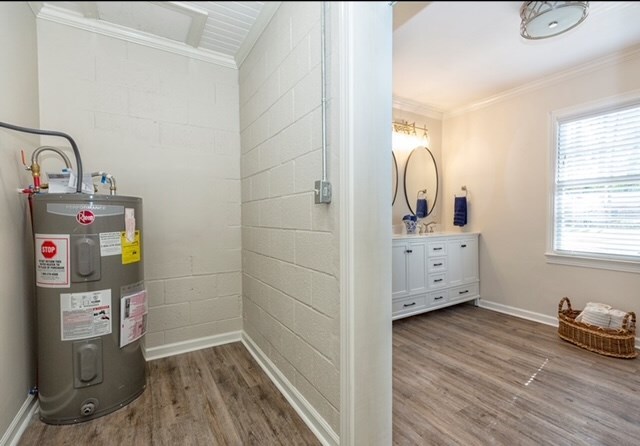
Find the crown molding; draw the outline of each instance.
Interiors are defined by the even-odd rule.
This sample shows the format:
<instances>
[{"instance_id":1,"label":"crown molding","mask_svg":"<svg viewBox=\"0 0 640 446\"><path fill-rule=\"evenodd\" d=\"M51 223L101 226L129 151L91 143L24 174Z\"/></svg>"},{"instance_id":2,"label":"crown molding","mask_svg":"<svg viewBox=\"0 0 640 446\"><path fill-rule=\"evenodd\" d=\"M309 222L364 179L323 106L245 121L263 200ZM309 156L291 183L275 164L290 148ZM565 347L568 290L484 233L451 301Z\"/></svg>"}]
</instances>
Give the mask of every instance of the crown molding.
<instances>
[{"instance_id":1,"label":"crown molding","mask_svg":"<svg viewBox=\"0 0 640 446\"><path fill-rule=\"evenodd\" d=\"M265 2L256 20L236 53L235 62L236 60L237 67L240 67L248 55L260 36L266 28L280 6L282 2L278 1L272 2Z\"/></svg>"},{"instance_id":2,"label":"crown molding","mask_svg":"<svg viewBox=\"0 0 640 446\"><path fill-rule=\"evenodd\" d=\"M510 89L458 108L444 113L444 119L475 111L505 100L548 87L553 85L605 67L612 66L620 63L640 56L640 45L638 45L621 52L596 59L586 63L536 80L514 88Z\"/></svg>"},{"instance_id":3,"label":"crown molding","mask_svg":"<svg viewBox=\"0 0 640 446\"><path fill-rule=\"evenodd\" d=\"M237 69L236 63L233 57L213 51L194 48L186 44L162 38L140 31L134 31L128 28L98 20L90 19L71 11L48 4L43 4L36 14L33 4L32 7L37 18L77 28L160 50L215 64L226 67Z\"/></svg>"},{"instance_id":4,"label":"crown molding","mask_svg":"<svg viewBox=\"0 0 640 446\"><path fill-rule=\"evenodd\" d=\"M33 1L35 2L27 2L31 9L34 15L37 17L40 11L44 5L44 2L37 2Z\"/></svg>"},{"instance_id":5,"label":"crown molding","mask_svg":"<svg viewBox=\"0 0 640 446\"><path fill-rule=\"evenodd\" d=\"M392 104L393 108L435 119L442 120L443 118L443 111L432 105L421 103L410 99L393 96Z\"/></svg>"}]
</instances>

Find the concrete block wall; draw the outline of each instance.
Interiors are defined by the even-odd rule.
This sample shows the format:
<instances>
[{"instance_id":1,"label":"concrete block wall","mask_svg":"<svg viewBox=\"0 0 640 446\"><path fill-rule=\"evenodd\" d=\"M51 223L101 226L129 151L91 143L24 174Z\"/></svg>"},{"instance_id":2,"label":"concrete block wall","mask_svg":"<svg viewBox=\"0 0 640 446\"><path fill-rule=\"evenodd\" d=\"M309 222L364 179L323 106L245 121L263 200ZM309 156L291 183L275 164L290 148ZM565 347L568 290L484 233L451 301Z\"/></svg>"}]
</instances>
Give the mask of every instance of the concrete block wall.
<instances>
[{"instance_id":1,"label":"concrete block wall","mask_svg":"<svg viewBox=\"0 0 640 446\"><path fill-rule=\"evenodd\" d=\"M335 432L339 431L340 384L339 347L339 310L338 161L335 151L330 148L329 171L333 189L333 202L329 205L314 205L314 181L321 178L321 59L320 2L283 2L239 70L240 86L240 106L242 197L243 329L291 383L318 412Z\"/></svg>"},{"instance_id":2,"label":"concrete block wall","mask_svg":"<svg viewBox=\"0 0 640 446\"><path fill-rule=\"evenodd\" d=\"M143 197L143 242L146 283L150 299L149 325L145 343L148 348L241 330L241 198L238 69L229 68L114 38L47 21L37 20L41 127L68 132L76 139L82 155L85 171L105 170L116 176L119 194ZM64 141L42 138L53 145L64 145Z\"/></svg>"}]
</instances>

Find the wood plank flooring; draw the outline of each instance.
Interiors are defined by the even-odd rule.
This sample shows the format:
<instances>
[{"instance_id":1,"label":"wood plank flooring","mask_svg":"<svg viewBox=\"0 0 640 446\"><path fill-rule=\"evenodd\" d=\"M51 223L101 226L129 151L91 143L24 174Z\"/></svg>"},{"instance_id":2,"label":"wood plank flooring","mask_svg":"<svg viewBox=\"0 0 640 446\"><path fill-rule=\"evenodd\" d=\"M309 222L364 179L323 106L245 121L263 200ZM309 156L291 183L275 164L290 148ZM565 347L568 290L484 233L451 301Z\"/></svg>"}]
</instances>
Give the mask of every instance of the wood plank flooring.
<instances>
[{"instance_id":1,"label":"wood plank flooring","mask_svg":"<svg viewBox=\"0 0 640 446\"><path fill-rule=\"evenodd\" d=\"M148 386L140 397L124 408L94 420L73 425L55 426L42 423L36 416L30 423L19 444L25 446L69 445L82 446L206 445L316 445L320 443L273 384L241 343L235 343L148 362Z\"/></svg>"},{"instance_id":2,"label":"wood plank flooring","mask_svg":"<svg viewBox=\"0 0 640 446\"><path fill-rule=\"evenodd\" d=\"M393 441L395 445L523 445L568 445L640 445L640 361L607 357L584 350L560 339L556 328L467 305L460 305L395 321L393 331Z\"/></svg>"},{"instance_id":3,"label":"wood plank flooring","mask_svg":"<svg viewBox=\"0 0 640 446\"><path fill-rule=\"evenodd\" d=\"M459 305L393 322L393 444L398 445L462 445L466 446L507 445L536 446L615 445L640 445L640 361L605 357L579 348L560 339L555 328L467 305ZM136 401L116 412L88 422L67 426L48 426L34 417L22 438L19 445L96 445L315 445L319 443L253 359L240 342L150 362L148 369L148 388Z\"/></svg>"}]
</instances>

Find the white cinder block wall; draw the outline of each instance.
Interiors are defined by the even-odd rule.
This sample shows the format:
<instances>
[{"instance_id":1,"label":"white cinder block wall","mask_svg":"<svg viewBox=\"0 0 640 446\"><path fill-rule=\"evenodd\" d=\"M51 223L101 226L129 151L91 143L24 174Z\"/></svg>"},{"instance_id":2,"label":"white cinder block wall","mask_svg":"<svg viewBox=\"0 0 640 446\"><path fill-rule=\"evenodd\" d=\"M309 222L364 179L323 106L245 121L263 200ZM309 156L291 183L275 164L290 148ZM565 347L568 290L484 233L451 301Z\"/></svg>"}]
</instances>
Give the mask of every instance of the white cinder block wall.
<instances>
[{"instance_id":1,"label":"white cinder block wall","mask_svg":"<svg viewBox=\"0 0 640 446\"><path fill-rule=\"evenodd\" d=\"M340 384L339 375L339 246L337 217L338 177L336 150L331 150L330 172L333 189L333 202L329 205L314 205L314 181L321 178L321 111L320 24L321 2L283 2L240 69L240 103L242 154L243 305L244 330L286 378L310 403L335 432L339 431Z\"/></svg>"},{"instance_id":2,"label":"white cinder block wall","mask_svg":"<svg viewBox=\"0 0 640 446\"><path fill-rule=\"evenodd\" d=\"M12 440L5 435L14 435L8 429L27 397L30 388L35 385L35 338L34 334L35 318L31 231L28 215L26 197L18 194L16 190L29 184L30 176L23 169L20 163L19 149L31 147L38 144L38 138L0 128L0 223L0 321L2 335L0 339L0 442ZM38 99L36 25L34 16L26 2L0 2L0 38L3 48L0 54L0 121L28 127L38 127Z\"/></svg>"},{"instance_id":3,"label":"white cinder block wall","mask_svg":"<svg viewBox=\"0 0 640 446\"><path fill-rule=\"evenodd\" d=\"M626 311L639 312L638 293L640 277L637 273L621 272L546 263L547 224L549 216L549 199L551 179L551 112L626 93L638 92L640 88L640 54L637 50L612 62L595 64L590 70L582 69L570 76L566 75L540 88L526 89L519 94L512 94L481 108L445 117L443 124L443 151L445 194L450 197L465 183L469 190L469 223L462 231L480 231L480 272L482 298L496 303L549 316L556 319L558 301L568 295L574 308L583 308L587 302L604 302ZM453 215L453 201L447 199L444 203L444 213L450 230L462 230L451 226Z\"/></svg>"},{"instance_id":4,"label":"white cinder block wall","mask_svg":"<svg viewBox=\"0 0 640 446\"><path fill-rule=\"evenodd\" d=\"M147 348L239 330L242 326L241 307L240 150L237 70L43 20L38 20L38 54L40 89L40 117L42 127L68 132L79 144L85 171L105 170L116 176L119 194L143 197L143 242L146 283L150 298L149 330L146 336ZM50 143L60 145L61 141L50 139Z\"/></svg>"}]
</instances>

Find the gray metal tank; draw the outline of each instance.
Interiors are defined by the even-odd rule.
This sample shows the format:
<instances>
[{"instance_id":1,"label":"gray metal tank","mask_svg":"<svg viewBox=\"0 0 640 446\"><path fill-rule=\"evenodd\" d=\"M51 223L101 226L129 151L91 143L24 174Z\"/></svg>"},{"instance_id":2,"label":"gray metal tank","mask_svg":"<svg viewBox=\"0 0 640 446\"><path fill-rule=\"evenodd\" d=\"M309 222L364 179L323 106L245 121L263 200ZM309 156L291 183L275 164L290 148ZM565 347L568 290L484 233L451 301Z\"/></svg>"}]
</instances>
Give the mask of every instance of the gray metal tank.
<instances>
[{"instance_id":1,"label":"gray metal tank","mask_svg":"<svg viewBox=\"0 0 640 446\"><path fill-rule=\"evenodd\" d=\"M38 348L38 387L40 420L50 424L69 424L89 420L112 412L134 400L146 388L146 371L141 342L146 326L147 299L143 279L142 236L142 199L134 197L74 194L44 194L33 194L32 205L35 252Z\"/></svg>"}]
</instances>

